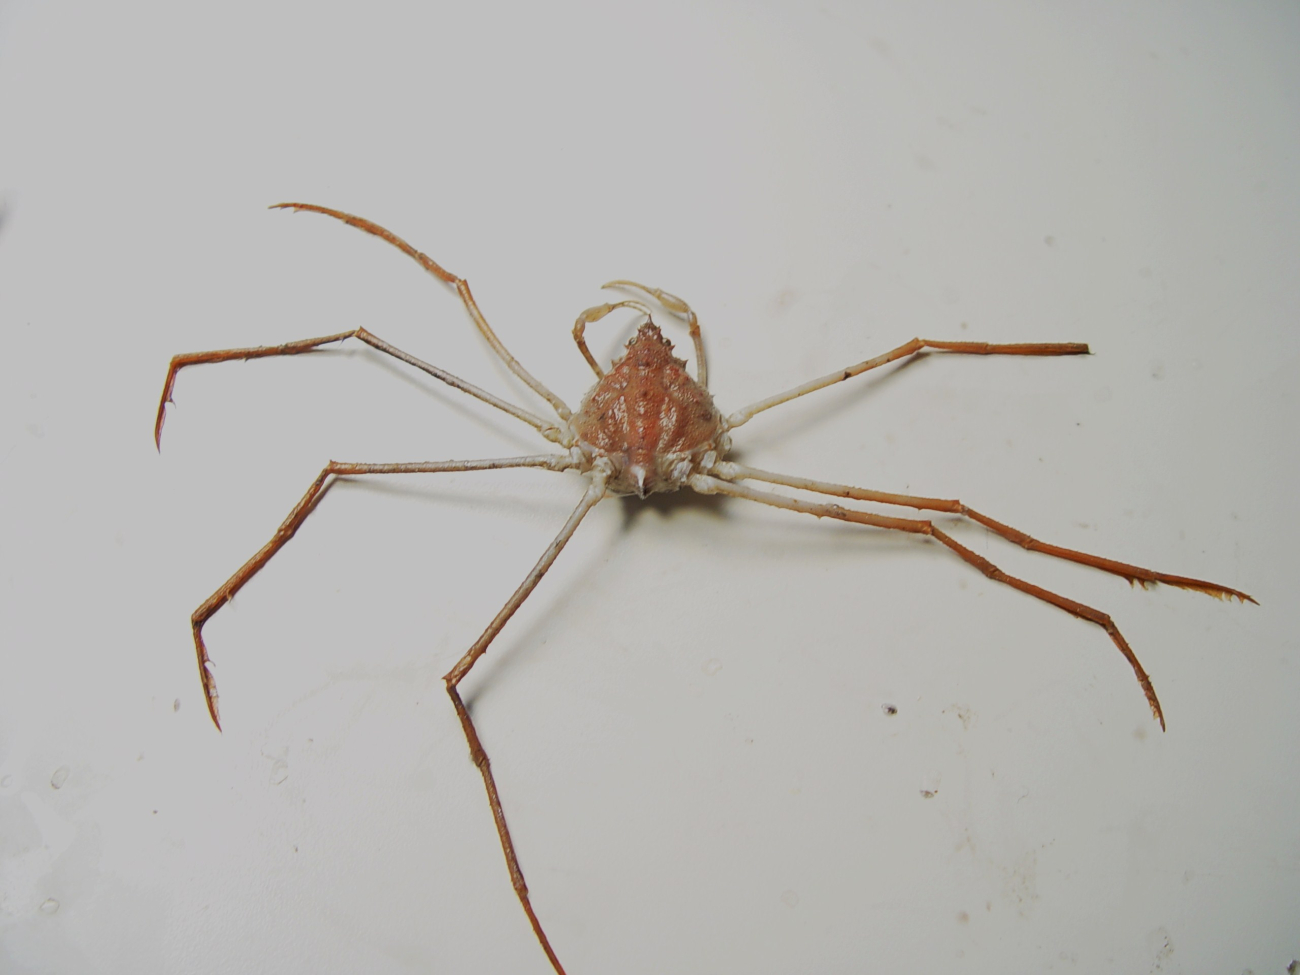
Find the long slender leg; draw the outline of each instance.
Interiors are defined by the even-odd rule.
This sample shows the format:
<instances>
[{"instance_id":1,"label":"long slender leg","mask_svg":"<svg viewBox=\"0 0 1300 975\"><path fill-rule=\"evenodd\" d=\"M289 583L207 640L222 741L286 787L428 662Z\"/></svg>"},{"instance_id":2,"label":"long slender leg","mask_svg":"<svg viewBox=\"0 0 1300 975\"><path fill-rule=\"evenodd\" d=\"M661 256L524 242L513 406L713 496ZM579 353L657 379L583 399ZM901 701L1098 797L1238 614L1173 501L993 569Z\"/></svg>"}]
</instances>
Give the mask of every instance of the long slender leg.
<instances>
[{"instance_id":1,"label":"long slender leg","mask_svg":"<svg viewBox=\"0 0 1300 975\"><path fill-rule=\"evenodd\" d=\"M646 315L647 319L651 318L651 310L640 302L632 299L613 303L608 303L586 309L577 317L573 330L573 337L582 355L599 378L603 378L605 373L591 353L585 339L585 330L586 326L600 320L615 310L625 307L631 307Z\"/></svg>"},{"instance_id":2,"label":"long slender leg","mask_svg":"<svg viewBox=\"0 0 1300 975\"><path fill-rule=\"evenodd\" d=\"M946 342L915 338L887 353L808 382L781 393L762 399L731 414L727 419L730 428L734 428L746 422L758 413L807 394L849 379L869 370L917 353L927 348L961 354L982 355L1058 356L1089 354L1088 345L1081 343L1038 343L996 344L973 342Z\"/></svg>"},{"instance_id":3,"label":"long slender leg","mask_svg":"<svg viewBox=\"0 0 1300 975\"><path fill-rule=\"evenodd\" d=\"M697 382L707 390L707 366L701 331L696 314L684 300L659 288L646 286L632 281L619 279L605 283L601 288L614 288L635 289L652 296L667 310L686 323L695 351L697 367Z\"/></svg>"},{"instance_id":4,"label":"long slender leg","mask_svg":"<svg viewBox=\"0 0 1300 975\"><path fill-rule=\"evenodd\" d=\"M170 363L155 422L155 443L159 450L167 403L174 402L172 395L178 371L188 365L275 356L304 354L324 345L355 337L374 348L410 365L453 387L497 408L531 425L553 442L561 442L563 432L553 424L437 367L427 363L385 342L362 327L343 333L285 343L277 346L266 346L174 355Z\"/></svg>"},{"instance_id":5,"label":"long slender leg","mask_svg":"<svg viewBox=\"0 0 1300 975\"><path fill-rule=\"evenodd\" d=\"M1236 598L1241 601L1258 602L1247 594L1212 582L1158 572L1118 561L1039 541L1027 534L984 515L955 499L938 499L883 492L779 474L725 461L716 468L718 473L729 480L752 479L855 500L902 506L962 515L984 526L1004 538L1026 549L1089 566L1123 577L1131 584L1161 583L1204 593L1219 598Z\"/></svg>"},{"instance_id":6,"label":"long slender leg","mask_svg":"<svg viewBox=\"0 0 1300 975\"><path fill-rule=\"evenodd\" d=\"M480 332L504 364L522 381L551 404L561 419L568 419L572 413L561 399L527 371L508 351L492 329L473 298L468 282L447 270L402 239L384 228L368 220L338 210L305 203L278 203L269 208L286 208L295 211L310 211L330 216L390 243L418 262L424 269L455 289Z\"/></svg>"},{"instance_id":7,"label":"long slender leg","mask_svg":"<svg viewBox=\"0 0 1300 975\"><path fill-rule=\"evenodd\" d=\"M458 692L457 686L548 570L587 513L605 496L606 473L598 470L593 472L591 485L565 524L529 573L481 635L445 677L446 687L468 742L471 758L481 773L497 831L515 892L539 942L558 975L565 975L564 970L551 946L531 905L526 884L505 818L489 760L469 713Z\"/></svg>"},{"instance_id":8,"label":"long slender leg","mask_svg":"<svg viewBox=\"0 0 1300 975\"><path fill-rule=\"evenodd\" d=\"M844 508L838 505L812 503L750 488L727 481L702 475L695 475L689 481L691 487L703 494L722 494L754 501L780 508L881 528L931 536L994 581L1003 583L1101 627L1109 636L1131 665L1155 717L1164 731L1165 725L1162 710L1148 676L1126 640L1108 615L1098 610L1007 574L990 562L959 543L926 520L907 518L893 518Z\"/></svg>"},{"instance_id":9,"label":"long slender leg","mask_svg":"<svg viewBox=\"0 0 1300 975\"><path fill-rule=\"evenodd\" d=\"M561 471L569 468L572 464L566 455L537 455L480 460L377 464L329 462L321 472L269 541L192 613L191 624L206 703L213 722L220 731L218 696L209 656L202 635L202 627L223 606L284 546L319 502L333 477L368 474L429 473L457 472L530 467Z\"/></svg>"}]
</instances>

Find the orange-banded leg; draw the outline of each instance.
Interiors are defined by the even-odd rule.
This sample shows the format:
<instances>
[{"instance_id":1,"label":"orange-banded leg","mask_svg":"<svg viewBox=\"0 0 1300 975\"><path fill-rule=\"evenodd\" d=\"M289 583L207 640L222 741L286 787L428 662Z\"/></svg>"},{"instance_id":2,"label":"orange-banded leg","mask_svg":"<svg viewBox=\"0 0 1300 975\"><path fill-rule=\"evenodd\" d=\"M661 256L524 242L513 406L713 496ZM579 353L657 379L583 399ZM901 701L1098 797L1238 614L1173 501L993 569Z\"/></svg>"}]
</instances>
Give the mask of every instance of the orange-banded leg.
<instances>
[{"instance_id":1,"label":"orange-banded leg","mask_svg":"<svg viewBox=\"0 0 1300 975\"><path fill-rule=\"evenodd\" d=\"M607 473L597 470L592 473L592 482L578 505L532 569L481 635L444 678L447 690L460 721L469 746L471 758L481 774L513 887L537 939L558 975L565 973L532 907L527 887L507 824L488 757L468 710L456 688L544 576L586 515L605 495Z\"/></svg>"},{"instance_id":2,"label":"orange-banded leg","mask_svg":"<svg viewBox=\"0 0 1300 975\"><path fill-rule=\"evenodd\" d=\"M179 370L189 365L308 353L322 346L354 337L376 349L412 366L451 386L499 409L539 430L548 439L558 443L562 433L555 425L433 365L425 362L378 338L364 328L358 329L326 336L293 341L274 346L264 346L182 354L174 356L170 362L155 421L155 443L158 450L168 402L174 402L172 395Z\"/></svg>"},{"instance_id":3,"label":"orange-banded leg","mask_svg":"<svg viewBox=\"0 0 1300 975\"><path fill-rule=\"evenodd\" d=\"M727 418L728 427L733 429L743 424L758 413L851 378L870 370L929 349L958 354L981 355L1057 356L1089 354L1088 345L1081 343L1029 343L995 344L976 342L948 342L915 338L891 351L810 381L786 391L767 397L730 414Z\"/></svg>"},{"instance_id":4,"label":"orange-banded leg","mask_svg":"<svg viewBox=\"0 0 1300 975\"><path fill-rule=\"evenodd\" d=\"M448 271L436 262L401 238L372 221L334 209L306 203L288 202L271 205L271 209L285 208L294 211L309 211L329 216L381 239L402 251L416 261L428 272L455 289L477 328L504 364L522 381L551 405L561 419L568 419L572 414L564 401L528 372L506 348L492 329L475 301L467 281Z\"/></svg>"},{"instance_id":5,"label":"orange-banded leg","mask_svg":"<svg viewBox=\"0 0 1300 975\"><path fill-rule=\"evenodd\" d=\"M884 492L774 473L734 463L722 463L717 466L718 473L730 480L752 479L849 499L949 513L964 516L982 525L1002 537L1028 550L1093 567L1125 578L1129 583L1144 586L1154 582L1205 593L1219 599L1237 598L1241 602L1258 602L1248 594L1213 582L1159 572L1064 547L1042 542L1019 530L986 516L955 499L939 499Z\"/></svg>"},{"instance_id":6,"label":"orange-banded leg","mask_svg":"<svg viewBox=\"0 0 1300 975\"><path fill-rule=\"evenodd\" d=\"M715 477L696 475L690 479L690 486L700 493L727 495L794 511L875 527L931 536L994 581L1000 582L1052 605L1102 628L1131 665L1155 718L1164 730L1165 722L1160 704L1147 674L1126 640L1108 615L1096 609L1005 573L995 565L959 543L927 520L889 517L845 508L837 504L814 503L752 488Z\"/></svg>"},{"instance_id":7,"label":"orange-banded leg","mask_svg":"<svg viewBox=\"0 0 1300 975\"><path fill-rule=\"evenodd\" d=\"M193 612L191 619L192 630L207 708L214 724L220 730L218 695L211 662L202 635L202 627L223 606L284 546L319 502L335 477L371 474L445 473L530 467L561 471L572 465L567 456L555 454L478 460L377 464L331 462L326 465L269 541Z\"/></svg>"}]
</instances>

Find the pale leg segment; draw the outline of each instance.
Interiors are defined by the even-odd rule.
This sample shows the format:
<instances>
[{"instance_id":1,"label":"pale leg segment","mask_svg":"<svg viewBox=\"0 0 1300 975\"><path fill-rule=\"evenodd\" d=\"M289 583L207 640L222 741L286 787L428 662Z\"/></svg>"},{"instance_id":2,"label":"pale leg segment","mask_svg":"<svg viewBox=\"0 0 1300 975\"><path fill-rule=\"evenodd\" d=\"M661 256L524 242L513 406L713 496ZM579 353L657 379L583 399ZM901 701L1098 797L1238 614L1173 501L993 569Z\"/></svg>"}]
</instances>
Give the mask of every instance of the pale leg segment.
<instances>
[{"instance_id":1,"label":"pale leg segment","mask_svg":"<svg viewBox=\"0 0 1300 975\"><path fill-rule=\"evenodd\" d=\"M717 466L718 473L730 480L752 479L849 499L951 513L967 517L1006 539L1028 550L1089 566L1120 576L1132 584L1160 583L1204 593L1221 599L1230 598L1257 603L1247 594L1212 582L1158 572L1118 561L1039 541L1027 534L984 515L955 499L939 499L884 492L774 473L725 461Z\"/></svg>"},{"instance_id":2,"label":"pale leg segment","mask_svg":"<svg viewBox=\"0 0 1300 975\"><path fill-rule=\"evenodd\" d=\"M284 546L319 502L334 477L369 474L445 473L531 467L559 471L569 469L572 465L568 455L537 455L519 457L476 460L379 464L329 462L267 543L242 566L191 615L192 630L207 708L214 724L220 730L218 698L211 662L202 635L202 627L223 606Z\"/></svg>"},{"instance_id":3,"label":"pale leg segment","mask_svg":"<svg viewBox=\"0 0 1300 975\"><path fill-rule=\"evenodd\" d=\"M626 300L620 302L603 304L586 309L577 317L573 330L573 337L583 356L598 378L603 378L605 373L591 353L585 339L585 330L586 326L602 319L615 310L625 307L635 308L651 320L651 310L639 301Z\"/></svg>"},{"instance_id":4,"label":"pale leg segment","mask_svg":"<svg viewBox=\"0 0 1300 975\"><path fill-rule=\"evenodd\" d=\"M993 564L959 543L925 519L895 518L844 508L836 504L813 503L751 488L728 481L696 474L688 483L699 493L728 495L794 511L875 527L931 536L994 581L1003 583L1097 625L1104 630L1131 665L1154 716L1164 730L1165 726L1162 710L1149 678L1130 646L1108 615L1098 610L1007 574Z\"/></svg>"},{"instance_id":5,"label":"pale leg segment","mask_svg":"<svg viewBox=\"0 0 1300 975\"><path fill-rule=\"evenodd\" d=\"M174 402L172 395L179 370L189 365L308 353L322 346L354 337L376 349L420 370L456 389L466 393L532 426L553 442L560 442L563 433L555 425L433 365L425 362L378 338L364 328L326 336L289 342L280 345L221 350L176 355L171 359L155 421L155 443L159 450L167 403Z\"/></svg>"},{"instance_id":6,"label":"pale leg segment","mask_svg":"<svg viewBox=\"0 0 1300 975\"><path fill-rule=\"evenodd\" d=\"M450 272L398 236L371 221L338 210L305 203L281 203L272 205L271 209L284 208L318 213L332 217L379 238L394 246L418 262L427 272L454 287L479 331L505 365L522 381L543 398L549 402L561 419L568 420L572 413L565 403L525 369L509 352L491 328L472 295L467 281Z\"/></svg>"},{"instance_id":7,"label":"pale leg segment","mask_svg":"<svg viewBox=\"0 0 1300 975\"><path fill-rule=\"evenodd\" d=\"M1055 356L1089 354L1088 345L1081 343L1032 343L994 344L978 342L946 342L915 338L887 353L808 382L794 388L758 401L730 415L727 419L729 429L740 426L758 413L834 384L850 379L867 371L928 349L932 349L960 354L987 355Z\"/></svg>"},{"instance_id":8,"label":"pale leg segment","mask_svg":"<svg viewBox=\"0 0 1300 975\"><path fill-rule=\"evenodd\" d=\"M577 507L529 573L481 635L445 677L446 687L468 742L471 758L481 774L513 887L537 939L558 975L565 973L531 905L527 887L506 821L488 756L478 735L468 710L460 697L457 687L511 617L531 593L551 566L588 512L604 497L607 473L597 470L592 472L592 482Z\"/></svg>"}]
</instances>

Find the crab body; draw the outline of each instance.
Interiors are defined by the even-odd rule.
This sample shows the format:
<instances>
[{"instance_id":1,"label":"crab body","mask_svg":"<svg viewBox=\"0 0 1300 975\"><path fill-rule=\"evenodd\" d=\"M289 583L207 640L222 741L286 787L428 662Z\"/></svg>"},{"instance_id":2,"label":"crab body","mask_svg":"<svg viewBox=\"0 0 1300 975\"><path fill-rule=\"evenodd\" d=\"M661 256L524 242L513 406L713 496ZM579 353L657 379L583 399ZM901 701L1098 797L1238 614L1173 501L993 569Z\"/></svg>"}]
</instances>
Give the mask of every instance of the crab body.
<instances>
[{"instance_id":1,"label":"crab body","mask_svg":"<svg viewBox=\"0 0 1300 975\"><path fill-rule=\"evenodd\" d=\"M612 469L607 488L613 493L644 497L652 493L679 490L691 475L709 472L731 447L725 420L708 391L687 372L684 361L673 356L673 347L655 324L648 322L641 326L624 353L586 395L579 410L569 422L579 450L592 462L606 457Z\"/></svg>"}]
</instances>

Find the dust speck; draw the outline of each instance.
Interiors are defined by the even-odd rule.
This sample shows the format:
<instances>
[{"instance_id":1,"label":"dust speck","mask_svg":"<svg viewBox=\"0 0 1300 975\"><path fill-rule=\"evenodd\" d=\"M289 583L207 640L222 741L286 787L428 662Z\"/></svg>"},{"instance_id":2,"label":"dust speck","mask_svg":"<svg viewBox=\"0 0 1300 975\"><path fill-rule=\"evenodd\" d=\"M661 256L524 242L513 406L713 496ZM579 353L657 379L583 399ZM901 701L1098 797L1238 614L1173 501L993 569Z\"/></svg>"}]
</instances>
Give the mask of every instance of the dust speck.
<instances>
[{"instance_id":1,"label":"dust speck","mask_svg":"<svg viewBox=\"0 0 1300 975\"><path fill-rule=\"evenodd\" d=\"M771 303L776 311L783 312L799 300L799 292L792 288L784 288L776 294Z\"/></svg>"},{"instance_id":2,"label":"dust speck","mask_svg":"<svg viewBox=\"0 0 1300 975\"><path fill-rule=\"evenodd\" d=\"M282 759L277 759L273 764L271 769L270 780L271 784L278 785L286 781L288 777L288 765L286 761Z\"/></svg>"},{"instance_id":3,"label":"dust speck","mask_svg":"<svg viewBox=\"0 0 1300 975\"><path fill-rule=\"evenodd\" d=\"M898 708L894 704L886 703L881 706L883 712L885 716L890 717L895 716L898 712Z\"/></svg>"},{"instance_id":4,"label":"dust speck","mask_svg":"<svg viewBox=\"0 0 1300 975\"><path fill-rule=\"evenodd\" d=\"M57 912L60 907L60 902L54 898L48 898L39 906L39 910L44 914L51 915Z\"/></svg>"},{"instance_id":5,"label":"dust speck","mask_svg":"<svg viewBox=\"0 0 1300 975\"><path fill-rule=\"evenodd\" d=\"M706 676L714 676L722 669L722 662L717 658L712 658L704 663L702 669Z\"/></svg>"},{"instance_id":6,"label":"dust speck","mask_svg":"<svg viewBox=\"0 0 1300 975\"><path fill-rule=\"evenodd\" d=\"M960 721L964 730L969 730L973 723L975 718L974 714L969 707L957 704L954 704L943 710L945 714L951 713L955 715Z\"/></svg>"},{"instance_id":7,"label":"dust speck","mask_svg":"<svg viewBox=\"0 0 1300 975\"><path fill-rule=\"evenodd\" d=\"M925 799L933 799L937 794L937 790L924 789L920 790L920 795Z\"/></svg>"},{"instance_id":8,"label":"dust speck","mask_svg":"<svg viewBox=\"0 0 1300 975\"><path fill-rule=\"evenodd\" d=\"M14 781L12 775L6 775L0 778L0 789L9 790L12 786Z\"/></svg>"},{"instance_id":9,"label":"dust speck","mask_svg":"<svg viewBox=\"0 0 1300 975\"><path fill-rule=\"evenodd\" d=\"M1150 933L1147 938L1148 947L1154 951L1154 957L1150 972L1158 972L1166 970L1166 963L1172 959L1175 950L1169 933L1163 926Z\"/></svg>"},{"instance_id":10,"label":"dust speck","mask_svg":"<svg viewBox=\"0 0 1300 975\"><path fill-rule=\"evenodd\" d=\"M175 698L173 704L173 711L178 712L181 706L181 702L179 698Z\"/></svg>"},{"instance_id":11,"label":"dust speck","mask_svg":"<svg viewBox=\"0 0 1300 975\"><path fill-rule=\"evenodd\" d=\"M799 895L792 889L788 889L780 895L781 901L791 908L796 907L800 900Z\"/></svg>"},{"instance_id":12,"label":"dust speck","mask_svg":"<svg viewBox=\"0 0 1300 975\"><path fill-rule=\"evenodd\" d=\"M70 775L70 769L66 764L55 770L51 777L50 782L51 787L56 790L61 789L68 779Z\"/></svg>"},{"instance_id":13,"label":"dust speck","mask_svg":"<svg viewBox=\"0 0 1300 975\"><path fill-rule=\"evenodd\" d=\"M1043 239L1045 245L1049 247L1054 247L1056 243L1056 238L1051 235L1046 235Z\"/></svg>"}]
</instances>

